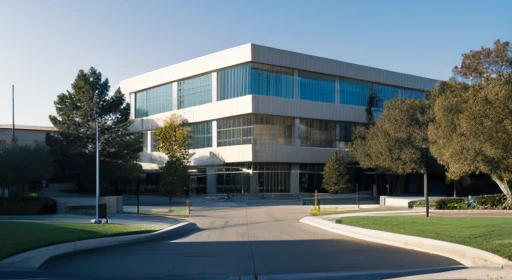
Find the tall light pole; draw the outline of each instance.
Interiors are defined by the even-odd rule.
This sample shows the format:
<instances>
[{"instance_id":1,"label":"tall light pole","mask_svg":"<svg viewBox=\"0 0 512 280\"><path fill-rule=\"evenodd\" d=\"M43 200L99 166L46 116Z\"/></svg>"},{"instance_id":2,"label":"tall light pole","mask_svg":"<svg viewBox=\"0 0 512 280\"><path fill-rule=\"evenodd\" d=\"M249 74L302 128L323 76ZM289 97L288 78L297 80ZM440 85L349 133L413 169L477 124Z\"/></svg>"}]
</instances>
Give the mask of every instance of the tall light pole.
<instances>
[{"instance_id":1,"label":"tall light pole","mask_svg":"<svg viewBox=\"0 0 512 280\"><path fill-rule=\"evenodd\" d=\"M100 221L99 220L99 126L98 115L96 115L96 222Z\"/></svg>"},{"instance_id":2,"label":"tall light pole","mask_svg":"<svg viewBox=\"0 0 512 280\"><path fill-rule=\"evenodd\" d=\"M15 130L15 113L14 96L14 85L12 85L12 140L11 144L14 145L16 141Z\"/></svg>"}]
</instances>

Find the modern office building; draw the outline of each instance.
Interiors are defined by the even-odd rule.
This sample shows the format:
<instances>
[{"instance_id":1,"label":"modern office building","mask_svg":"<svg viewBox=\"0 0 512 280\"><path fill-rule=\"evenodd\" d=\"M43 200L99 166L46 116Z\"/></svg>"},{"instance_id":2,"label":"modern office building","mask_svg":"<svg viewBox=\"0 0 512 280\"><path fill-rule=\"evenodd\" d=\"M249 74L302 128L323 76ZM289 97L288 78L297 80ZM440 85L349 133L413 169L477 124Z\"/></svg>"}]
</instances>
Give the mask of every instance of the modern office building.
<instances>
[{"instance_id":1,"label":"modern office building","mask_svg":"<svg viewBox=\"0 0 512 280\"><path fill-rule=\"evenodd\" d=\"M140 161L147 171L155 170L166 161L164 154L158 152L154 131L173 114L181 115L189 122L192 133L191 191L213 193L237 192L260 193L296 193L310 191L320 186L323 166L336 149L345 149L351 138L351 130L357 124L366 122L366 108L369 95L373 92L379 99L374 109L376 116L382 112L384 101L400 96L407 98L424 98L424 92L433 88L436 80L369 67L293 52L252 44L247 44L191 60L121 81L120 87L130 101L133 120L132 131L144 133L144 150Z\"/></svg>"}]
</instances>

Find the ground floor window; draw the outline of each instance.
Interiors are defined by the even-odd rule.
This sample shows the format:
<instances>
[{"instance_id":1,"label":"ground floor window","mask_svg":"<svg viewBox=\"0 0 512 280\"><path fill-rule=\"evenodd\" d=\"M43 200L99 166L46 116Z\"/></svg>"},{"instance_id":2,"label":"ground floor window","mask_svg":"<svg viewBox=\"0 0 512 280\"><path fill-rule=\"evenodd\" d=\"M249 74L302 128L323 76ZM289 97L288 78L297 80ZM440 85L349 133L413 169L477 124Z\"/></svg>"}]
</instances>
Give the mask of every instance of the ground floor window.
<instances>
[{"instance_id":1,"label":"ground floor window","mask_svg":"<svg viewBox=\"0 0 512 280\"><path fill-rule=\"evenodd\" d=\"M313 192L317 190L322 193L324 190L322 187L323 176L323 172L324 164L301 164L299 168L299 188L300 192Z\"/></svg>"},{"instance_id":2,"label":"ground floor window","mask_svg":"<svg viewBox=\"0 0 512 280\"><path fill-rule=\"evenodd\" d=\"M259 193L290 193L290 185L291 167L289 164L267 163L265 164L253 164L253 172L257 177L258 181L258 187Z\"/></svg>"}]
</instances>

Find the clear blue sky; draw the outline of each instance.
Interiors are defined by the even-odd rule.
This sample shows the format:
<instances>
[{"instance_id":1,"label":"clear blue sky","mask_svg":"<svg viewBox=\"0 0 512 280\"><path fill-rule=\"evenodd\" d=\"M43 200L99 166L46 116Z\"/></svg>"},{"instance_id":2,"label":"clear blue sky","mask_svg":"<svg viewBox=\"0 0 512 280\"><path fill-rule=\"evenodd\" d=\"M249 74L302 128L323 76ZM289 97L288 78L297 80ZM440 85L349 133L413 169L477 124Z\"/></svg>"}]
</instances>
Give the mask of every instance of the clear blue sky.
<instances>
[{"instance_id":1,"label":"clear blue sky","mask_svg":"<svg viewBox=\"0 0 512 280\"><path fill-rule=\"evenodd\" d=\"M501 0L493 1L488 0L476 1L461 0L345 1L340 0L324 1L271 0L239 1L220 0L202 1L127 0L83 1L73 0L49 1L0 0L0 124L11 123L11 84L16 86L16 124L49 125L48 114L54 114L53 102L58 94L70 88L78 70L95 66L111 81L111 90L115 90L121 80L200 56L250 42L354 63L439 79L449 79L453 65L460 63L462 53L484 46L491 46L495 39L512 40L512 1Z\"/></svg>"}]
</instances>

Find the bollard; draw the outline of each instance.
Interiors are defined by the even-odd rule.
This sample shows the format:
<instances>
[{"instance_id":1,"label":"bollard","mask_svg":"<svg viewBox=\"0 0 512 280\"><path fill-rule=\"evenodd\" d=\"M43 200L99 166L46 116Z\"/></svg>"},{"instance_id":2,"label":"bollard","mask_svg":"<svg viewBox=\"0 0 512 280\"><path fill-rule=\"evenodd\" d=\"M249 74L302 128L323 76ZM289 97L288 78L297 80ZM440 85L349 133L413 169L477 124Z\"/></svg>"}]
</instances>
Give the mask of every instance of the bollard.
<instances>
[{"instance_id":1,"label":"bollard","mask_svg":"<svg viewBox=\"0 0 512 280\"><path fill-rule=\"evenodd\" d=\"M187 215L190 215L190 202L188 198L186 201L187 213Z\"/></svg>"}]
</instances>

